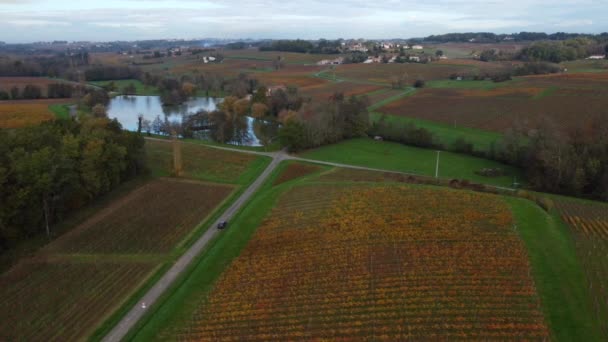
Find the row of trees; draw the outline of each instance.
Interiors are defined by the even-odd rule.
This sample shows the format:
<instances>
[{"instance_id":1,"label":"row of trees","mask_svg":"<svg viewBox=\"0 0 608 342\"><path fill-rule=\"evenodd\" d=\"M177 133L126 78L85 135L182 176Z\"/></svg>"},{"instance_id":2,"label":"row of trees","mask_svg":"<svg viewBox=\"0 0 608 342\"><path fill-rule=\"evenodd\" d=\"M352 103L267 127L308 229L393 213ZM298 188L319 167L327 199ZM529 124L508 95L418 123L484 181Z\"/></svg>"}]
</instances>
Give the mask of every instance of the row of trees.
<instances>
[{"instance_id":1,"label":"row of trees","mask_svg":"<svg viewBox=\"0 0 608 342\"><path fill-rule=\"evenodd\" d=\"M608 40L608 33L597 34L599 35L560 32L549 34L542 32L524 32L509 34L496 34L488 32L470 32L468 33L454 33L439 35L432 35L423 39L424 41L433 42L439 42L443 43L450 42L462 42L485 43L489 43L507 41L540 41L551 40L556 41L580 38L585 38L599 40Z\"/></svg>"},{"instance_id":2,"label":"row of trees","mask_svg":"<svg viewBox=\"0 0 608 342\"><path fill-rule=\"evenodd\" d=\"M342 45L340 40L331 40L321 39L315 42L297 39L298 40L277 40L264 44L259 47L259 51L280 51L287 52L308 53L331 54L337 54L342 53Z\"/></svg>"},{"instance_id":3,"label":"row of trees","mask_svg":"<svg viewBox=\"0 0 608 342\"><path fill-rule=\"evenodd\" d=\"M4 100L35 99L39 99L44 97L42 90L42 88L36 85L28 84L22 90L16 86L12 87L9 92L0 90L0 100ZM46 98L71 98L74 92L76 87L69 84L61 83L54 84L49 84L47 87Z\"/></svg>"},{"instance_id":4,"label":"row of trees","mask_svg":"<svg viewBox=\"0 0 608 342\"><path fill-rule=\"evenodd\" d=\"M24 76L39 77L43 76L54 77L64 77L69 70L80 67L85 67L89 65L89 55L85 52L78 52L74 53L62 53L51 56L39 56L20 58L22 59L6 58L0 59L0 76Z\"/></svg>"},{"instance_id":5,"label":"row of trees","mask_svg":"<svg viewBox=\"0 0 608 342\"><path fill-rule=\"evenodd\" d=\"M143 139L136 134L124 131L117 122L106 119L84 118L79 121L63 120L45 123L37 126L12 130L0 130L0 222L0 251L5 250L21 240L42 232L51 233L51 226L73 211L114 188L122 182L144 171L143 156Z\"/></svg>"},{"instance_id":6,"label":"row of trees","mask_svg":"<svg viewBox=\"0 0 608 342\"><path fill-rule=\"evenodd\" d=\"M479 57L480 61L499 61L520 60L530 62L543 62L560 63L564 61L568 61L585 58L591 55L595 55L608 54L608 41L597 41L585 38L579 38L575 39L562 41L546 41L534 43L525 47L519 52L508 51L497 49L490 49L482 51Z\"/></svg>"},{"instance_id":7,"label":"row of trees","mask_svg":"<svg viewBox=\"0 0 608 342\"><path fill-rule=\"evenodd\" d=\"M606 49L606 42L600 42L586 38L579 38L570 40L555 42L538 42L524 48L517 54L517 59L528 61L544 61L556 63L585 58L594 54L603 54Z\"/></svg>"},{"instance_id":8,"label":"row of trees","mask_svg":"<svg viewBox=\"0 0 608 342\"><path fill-rule=\"evenodd\" d=\"M85 77L87 81L98 81L113 80L136 79L141 79L142 73L140 69L135 67L119 66L96 65L86 69L84 73Z\"/></svg>"}]
</instances>

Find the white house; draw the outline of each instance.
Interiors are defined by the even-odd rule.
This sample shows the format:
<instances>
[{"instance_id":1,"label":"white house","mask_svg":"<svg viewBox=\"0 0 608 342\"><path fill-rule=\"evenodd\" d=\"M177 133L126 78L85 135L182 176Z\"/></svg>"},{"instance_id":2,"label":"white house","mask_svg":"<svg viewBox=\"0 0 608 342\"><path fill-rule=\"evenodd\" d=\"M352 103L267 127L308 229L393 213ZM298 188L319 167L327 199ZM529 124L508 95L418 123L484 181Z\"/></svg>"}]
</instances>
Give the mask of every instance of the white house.
<instances>
[{"instance_id":1,"label":"white house","mask_svg":"<svg viewBox=\"0 0 608 342\"><path fill-rule=\"evenodd\" d=\"M417 50L422 50L423 48L423 46L421 45L414 45L413 44L412 49Z\"/></svg>"},{"instance_id":2,"label":"white house","mask_svg":"<svg viewBox=\"0 0 608 342\"><path fill-rule=\"evenodd\" d=\"M409 56L409 61L418 62L420 62L420 57L418 56Z\"/></svg>"},{"instance_id":3,"label":"white house","mask_svg":"<svg viewBox=\"0 0 608 342\"><path fill-rule=\"evenodd\" d=\"M606 59L606 55L593 55L586 58L589 60L597 60Z\"/></svg>"},{"instance_id":4,"label":"white house","mask_svg":"<svg viewBox=\"0 0 608 342\"><path fill-rule=\"evenodd\" d=\"M343 64L344 59L343 57L339 57L333 60L325 59L318 62L317 61L317 65L338 65Z\"/></svg>"}]
</instances>

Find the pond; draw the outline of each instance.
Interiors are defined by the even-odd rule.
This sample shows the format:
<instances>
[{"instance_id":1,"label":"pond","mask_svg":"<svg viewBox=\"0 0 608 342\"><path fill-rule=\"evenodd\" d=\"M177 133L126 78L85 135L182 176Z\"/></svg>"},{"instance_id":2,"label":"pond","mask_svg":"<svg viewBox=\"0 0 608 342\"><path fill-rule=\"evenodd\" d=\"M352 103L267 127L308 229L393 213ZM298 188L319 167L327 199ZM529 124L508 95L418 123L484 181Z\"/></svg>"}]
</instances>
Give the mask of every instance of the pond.
<instances>
[{"instance_id":1,"label":"pond","mask_svg":"<svg viewBox=\"0 0 608 342\"><path fill-rule=\"evenodd\" d=\"M163 121L180 124L188 117L202 111L214 111L223 99L215 98L193 98L181 105L175 106L163 106L159 96L118 96L111 99L107 109L108 117L112 119L117 119L126 130L136 131L138 127L138 117L141 113L146 121L152 122L158 117ZM274 123L249 117L240 117L232 130L229 144L251 146L263 146L263 142L268 142L277 135L278 126ZM203 130L196 133L196 137L201 139L210 140L211 133Z\"/></svg>"}]
</instances>

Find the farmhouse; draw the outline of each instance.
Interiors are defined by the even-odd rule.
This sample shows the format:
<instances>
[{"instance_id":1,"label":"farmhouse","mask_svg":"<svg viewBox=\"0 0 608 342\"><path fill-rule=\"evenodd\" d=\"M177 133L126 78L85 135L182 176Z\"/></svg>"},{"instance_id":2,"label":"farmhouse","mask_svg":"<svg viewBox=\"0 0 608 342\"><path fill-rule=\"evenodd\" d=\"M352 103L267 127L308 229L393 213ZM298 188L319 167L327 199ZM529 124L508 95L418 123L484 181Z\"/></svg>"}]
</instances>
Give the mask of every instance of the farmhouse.
<instances>
[{"instance_id":1,"label":"farmhouse","mask_svg":"<svg viewBox=\"0 0 608 342\"><path fill-rule=\"evenodd\" d=\"M411 48L415 50L422 50L423 48L423 46L421 45L413 45Z\"/></svg>"},{"instance_id":2,"label":"farmhouse","mask_svg":"<svg viewBox=\"0 0 608 342\"><path fill-rule=\"evenodd\" d=\"M368 48L367 48L363 45L360 43L356 43L356 44L349 46L349 50L351 51L366 52L368 51Z\"/></svg>"},{"instance_id":3,"label":"farmhouse","mask_svg":"<svg viewBox=\"0 0 608 342\"><path fill-rule=\"evenodd\" d=\"M383 60L382 59L381 57L368 57L368 59L362 63L365 63L363 64L379 63Z\"/></svg>"},{"instance_id":4,"label":"farmhouse","mask_svg":"<svg viewBox=\"0 0 608 342\"><path fill-rule=\"evenodd\" d=\"M334 60L325 59L318 62L317 61L317 65L338 65L343 64L344 58L342 57L338 57L340 58L332 59Z\"/></svg>"},{"instance_id":5,"label":"farmhouse","mask_svg":"<svg viewBox=\"0 0 608 342\"><path fill-rule=\"evenodd\" d=\"M418 56L409 56L409 61L416 62L420 62L420 57Z\"/></svg>"}]
</instances>

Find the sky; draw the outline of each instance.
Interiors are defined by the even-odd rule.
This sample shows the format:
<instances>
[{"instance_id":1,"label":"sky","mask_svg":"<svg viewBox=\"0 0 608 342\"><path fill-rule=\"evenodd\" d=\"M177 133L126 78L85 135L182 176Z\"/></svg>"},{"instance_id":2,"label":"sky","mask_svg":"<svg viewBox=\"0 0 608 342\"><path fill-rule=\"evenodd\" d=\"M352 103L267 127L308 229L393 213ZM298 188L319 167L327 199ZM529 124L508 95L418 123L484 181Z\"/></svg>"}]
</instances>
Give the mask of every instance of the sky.
<instances>
[{"instance_id":1,"label":"sky","mask_svg":"<svg viewBox=\"0 0 608 342\"><path fill-rule=\"evenodd\" d=\"M102 41L179 38L187 39L198 38L272 38L330 39L343 38L366 38L370 39L423 37L428 35L455 32L479 32L510 33L523 31L600 33L608 31L608 0L512 0L508 1L490 0L418 0L414 1L378 0L313 0L299 1L279 0L183 1L147 0L106 0L102 1L82 0L0 0L0 41L11 43L60 40L77 41Z\"/></svg>"}]
</instances>

